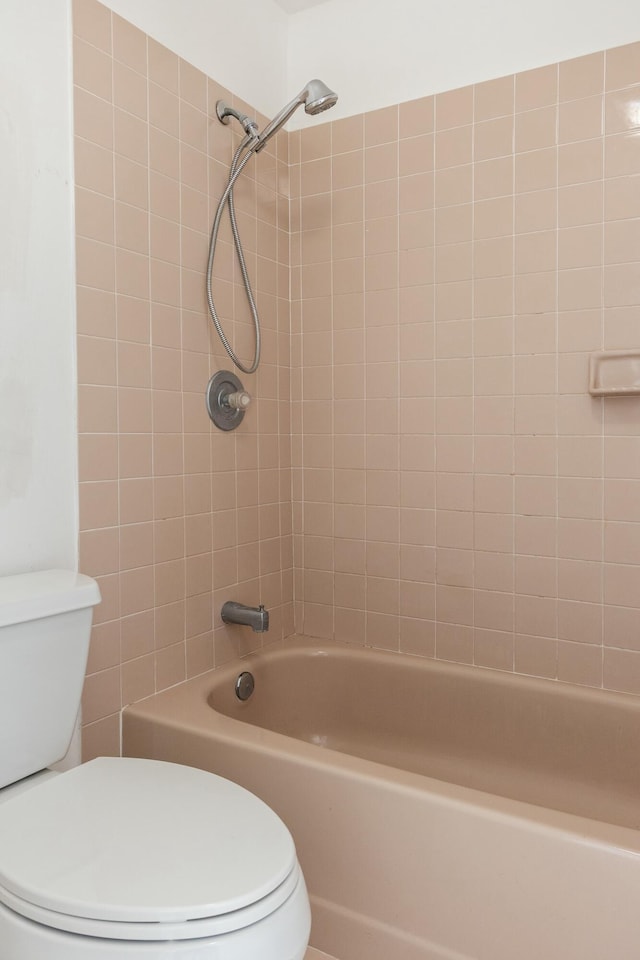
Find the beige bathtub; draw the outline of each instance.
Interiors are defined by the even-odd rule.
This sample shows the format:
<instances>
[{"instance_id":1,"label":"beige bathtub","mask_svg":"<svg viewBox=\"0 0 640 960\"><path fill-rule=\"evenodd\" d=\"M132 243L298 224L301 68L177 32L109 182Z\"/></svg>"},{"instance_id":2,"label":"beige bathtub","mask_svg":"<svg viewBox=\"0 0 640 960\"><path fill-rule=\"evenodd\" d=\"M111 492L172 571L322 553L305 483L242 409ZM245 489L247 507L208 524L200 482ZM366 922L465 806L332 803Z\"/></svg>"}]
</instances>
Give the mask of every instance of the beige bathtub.
<instances>
[{"instance_id":1,"label":"beige bathtub","mask_svg":"<svg viewBox=\"0 0 640 960\"><path fill-rule=\"evenodd\" d=\"M279 813L293 833L312 901L312 945L343 960L638 960L640 945L640 706L634 698L459 666L301 639L250 657L127 708L123 724L124 754L188 763L227 776L253 791ZM245 669L255 677L254 695L244 704L234 696L235 679Z\"/></svg>"}]
</instances>

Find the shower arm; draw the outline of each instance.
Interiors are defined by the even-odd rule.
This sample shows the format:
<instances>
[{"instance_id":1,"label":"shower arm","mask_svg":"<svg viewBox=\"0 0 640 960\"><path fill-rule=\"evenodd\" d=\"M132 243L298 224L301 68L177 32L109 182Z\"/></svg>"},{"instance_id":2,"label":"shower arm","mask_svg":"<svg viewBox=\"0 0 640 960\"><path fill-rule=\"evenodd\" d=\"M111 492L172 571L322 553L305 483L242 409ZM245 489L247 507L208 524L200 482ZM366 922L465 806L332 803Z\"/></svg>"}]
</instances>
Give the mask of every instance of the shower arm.
<instances>
[{"instance_id":1,"label":"shower arm","mask_svg":"<svg viewBox=\"0 0 640 960\"><path fill-rule=\"evenodd\" d=\"M258 138L259 129L255 120L238 111L224 101L219 100L216 105L216 114L220 122L226 125L229 125L231 117L235 118L241 125L249 137L253 139Z\"/></svg>"}]
</instances>

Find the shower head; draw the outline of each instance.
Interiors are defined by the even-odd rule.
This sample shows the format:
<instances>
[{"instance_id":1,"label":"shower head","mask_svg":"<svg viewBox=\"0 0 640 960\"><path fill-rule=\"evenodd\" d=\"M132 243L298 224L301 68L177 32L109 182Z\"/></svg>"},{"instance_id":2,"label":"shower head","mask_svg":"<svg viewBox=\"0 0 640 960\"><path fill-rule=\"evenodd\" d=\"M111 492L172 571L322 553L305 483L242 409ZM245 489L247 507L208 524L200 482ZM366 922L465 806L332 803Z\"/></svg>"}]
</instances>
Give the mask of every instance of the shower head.
<instances>
[{"instance_id":1,"label":"shower head","mask_svg":"<svg viewBox=\"0 0 640 960\"><path fill-rule=\"evenodd\" d=\"M314 79L307 84L301 95L307 93L304 102L305 112L310 115L316 115L330 108L336 104L338 97L336 93L331 90L320 80Z\"/></svg>"},{"instance_id":2,"label":"shower head","mask_svg":"<svg viewBox=\"0 0 640 960\"><path fill-rule=\"evenodd\" d=\"M299 106L304 105L305 112L310 115L316 115L334 106L338 99L338 95L325 85L321 80L312 79L292 101L283 108L258 136L257 152L263 148L271 137L284 125Z\"/></svg>"}]
</instances>

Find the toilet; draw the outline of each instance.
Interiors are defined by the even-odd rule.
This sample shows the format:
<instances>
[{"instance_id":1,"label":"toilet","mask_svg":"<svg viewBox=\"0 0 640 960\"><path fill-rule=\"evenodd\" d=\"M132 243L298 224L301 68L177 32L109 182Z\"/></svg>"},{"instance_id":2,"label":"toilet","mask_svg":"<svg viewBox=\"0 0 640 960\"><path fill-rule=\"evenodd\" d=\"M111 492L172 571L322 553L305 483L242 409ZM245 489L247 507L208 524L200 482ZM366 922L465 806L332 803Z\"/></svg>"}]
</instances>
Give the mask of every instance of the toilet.
<instances>
[{"instance_id":1,"label":"toilet","mask_svg":"<svg viewBox=\"0 0 640 960\"><path fill-rule=\"evenodd\" d=\"M47 769L65 755L74 730L82 690L93 609L101 597L93 579L67 571L53 570L0 578L0 955L3 960L169 960L303 960L309 936L310 913L307 893L291 835L277 815L259 799L236 784L208 772L176 764L133 758L99 758L60 773Z\"/></svg>"}]
</instances>

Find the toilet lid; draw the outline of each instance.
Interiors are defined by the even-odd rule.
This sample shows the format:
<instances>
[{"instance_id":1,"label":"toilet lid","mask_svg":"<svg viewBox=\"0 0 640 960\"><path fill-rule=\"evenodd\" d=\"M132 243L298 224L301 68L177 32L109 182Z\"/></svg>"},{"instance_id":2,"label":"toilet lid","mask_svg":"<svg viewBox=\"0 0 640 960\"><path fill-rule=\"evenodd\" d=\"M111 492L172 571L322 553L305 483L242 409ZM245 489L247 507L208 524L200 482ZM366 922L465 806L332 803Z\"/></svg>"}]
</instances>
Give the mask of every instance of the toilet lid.
<instances>
[{"instance_id":1,"label":"toilet lid","mask_svg":"<svg viewBox=\"0 0 640 960\"><path fill-rule=\"evenodd\" d=\"M123 758L99 758L52 779L0 805L0 896L15 909L16 899L66 916L108 921L171 923L217 917L249 907L270 894L288 878L297 864L293 841L285 825L269 807L239 785L199 769L158 761Z\"/></svg>"}]
</instances>

